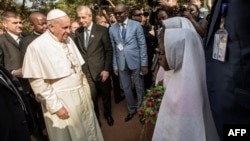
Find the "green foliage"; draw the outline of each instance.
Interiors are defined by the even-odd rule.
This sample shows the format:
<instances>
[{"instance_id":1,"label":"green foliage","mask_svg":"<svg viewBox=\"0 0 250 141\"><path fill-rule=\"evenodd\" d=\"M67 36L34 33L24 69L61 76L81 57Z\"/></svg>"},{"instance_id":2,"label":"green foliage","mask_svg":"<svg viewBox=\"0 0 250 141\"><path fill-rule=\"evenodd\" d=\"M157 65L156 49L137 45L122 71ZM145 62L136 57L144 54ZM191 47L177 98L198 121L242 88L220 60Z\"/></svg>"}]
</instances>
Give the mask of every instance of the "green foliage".
<instances>
[{"instance_id":1,"label":"green foliage","mask_svg":"<svg viewBox=\"0 0 250 141\"><path fill-rule=\"evenodd\" d=\"M76 20L76 8L81 5L86 5L90 6L100 0L61 0L57 3L53 4L51 0L51 2L43 2L40 8L36 10L43 12L45 14L49 13L47 12L54 8L58 8L63 10L68 14L72 21L75 20ZM18 12L21 13L21 16L24 21L24 32L28 33L30 30L28 21L28 17L31 12L32 7L26 7L25 3L24 1L36 2L34 1L36 0L22 0L21 3L23 4L18 4L17 5L16 0L0 0L0 13L4 10L13 10ZM150 8L147 4L148 0L112 0L112 1L115 5L122 2L123 3L125 3L130 9L134 7L140 7L148 9L150 9ZM178 0L179 4L180 3L188 2L190 0ZM107 11L112 11L111 7L110 9L107 9ZM202 0L203 2L204 4L204 0Z\"/></svg>"}]
</instances>

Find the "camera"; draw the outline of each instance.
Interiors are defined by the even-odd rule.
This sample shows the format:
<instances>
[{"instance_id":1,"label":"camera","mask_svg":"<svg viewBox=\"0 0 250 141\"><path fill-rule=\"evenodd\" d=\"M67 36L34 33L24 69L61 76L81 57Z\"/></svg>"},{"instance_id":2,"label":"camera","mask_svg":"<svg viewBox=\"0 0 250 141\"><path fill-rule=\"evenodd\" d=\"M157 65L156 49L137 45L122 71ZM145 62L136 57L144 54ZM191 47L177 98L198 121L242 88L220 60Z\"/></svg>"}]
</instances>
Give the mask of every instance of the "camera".
<instances>
[{"instance_id":1,"label":"camera","mask_svg":"<svg viewBox=\"0 0 250 141\"><path fill-rule=\"evenodd\" d=\"M96 3L94 3L94 10L99 10L99 5Z\"/></svg>"},{"instance_id":2,"label":"camera","mask_svg":"<svg viewBox=\"0 0 250 141\"><path fill-rule=\"evenodd\" d=\"M152 71L154 71L156 67L159 60L160 54L159 52L156 52L152 65L150 69Z\"/></svg>"},{"instance_id":3,"label":"camera","mask_svg":"<svg viewBox=\"0 0 250 141\"><path fill-rule=\"evenodd\" d=\"M100 4L101 8L105 9L109 7L109 2L106 0L100 0Z\"/></svg>"},{"instance_id":4,"label":"camera","mask_svg":"<svg viewBox=\"0 0 250 141\"><path fill-rule=\"evenodd\" d=\"M160 5L158 1L159 0L148 0L148 5L152 7Z\"/></svg>"}]
</instances>

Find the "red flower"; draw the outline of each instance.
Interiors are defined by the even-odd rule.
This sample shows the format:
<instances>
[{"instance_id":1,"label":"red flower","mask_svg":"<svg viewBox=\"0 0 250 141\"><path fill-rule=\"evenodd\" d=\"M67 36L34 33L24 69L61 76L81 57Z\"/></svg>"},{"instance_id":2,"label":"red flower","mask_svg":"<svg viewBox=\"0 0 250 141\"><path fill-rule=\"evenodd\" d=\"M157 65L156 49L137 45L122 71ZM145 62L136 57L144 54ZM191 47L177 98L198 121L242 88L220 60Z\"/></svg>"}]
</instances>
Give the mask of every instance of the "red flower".
<instances>
[{"instance_id":1,"label":"red flower","mask_svg":"<svg viewBox=\"0 0 250 141\"><path fill-rule=\"evenodd\" d=\"M152 111L151 111L150 115L153 117L157 116L156 115L156 112Z\"/></svg>"},{"instance_id":2,"label":"red flower","mask_svg":"<svg viewBox=\"0 0 250 141\"><path fill-rule=\"evenodd\" d=\"M149 123L149 119L145 119L144 123L147 125Z\"/></svg>"},{"instance_id":3,"label":"red flower","mask_svg":"<svg viewBox=\"0 0 250 141\"><path fill-rule=\"evenodd\" d=\"M155 97L154 98L158 96L158 93L156 92L152 92L151 97Z\"/></svg>"},{"instance_id":4,"label":"red flower","mask_svg":"<svg viewBox=\"0 0 250 141\"><path fill-rule=\"evenodd\" d=\"M144 114L145 110L144 109L140 109L138 112L139 116L140 115Z\"/></svg>"},{"instance_id":5,"label":"red flower","mask_svg":"<svg viewBox=\"0 0 250 141\"><path fill-rule=\"evenodd\" d=\"M153 107L154 105L155 104L151 101L148 101L147 104L149 107Z\"/></svg>"}]
</instances>

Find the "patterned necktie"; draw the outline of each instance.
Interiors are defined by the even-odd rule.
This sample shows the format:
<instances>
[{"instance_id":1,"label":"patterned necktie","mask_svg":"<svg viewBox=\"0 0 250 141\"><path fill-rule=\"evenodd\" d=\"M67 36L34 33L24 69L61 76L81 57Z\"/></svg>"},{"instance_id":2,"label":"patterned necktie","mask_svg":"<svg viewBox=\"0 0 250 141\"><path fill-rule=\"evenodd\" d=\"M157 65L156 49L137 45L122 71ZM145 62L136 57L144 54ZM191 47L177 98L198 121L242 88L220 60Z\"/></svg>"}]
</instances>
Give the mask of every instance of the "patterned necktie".
<instances>
[{"instance_id":1,"label":"patterned necktie","mask_svg":"<svg viewBox=\"0 0 250 141\"><path fill-rule=\"evenodd\" d=\"M84 43L86 49L87 49L89 38L89 33L87 28L85 28L85 43L84 41L85 45Z\"/></svg>"},{"instance_id":2,"label":"patterned necktie","mask_svg":"<svg viewBox=\"0 0 250 141\"><path fill-rule=\"evenodd\" d=\"M121 26L122 26L121 29L121 34L123 41L125 39L126 35L126 28L124 23L122 23Z\"/></svg>"},{"instance_id":3,"label":"patterned necktie","mask_svg":"<svg viewBox=\"0 0 250 141\"><path fill-rule=\"evenodd\" d=\"M17 36L19 37L16 39L17 44L19 44L22 37L21 36Z\"/></svg>"}]
</instances>

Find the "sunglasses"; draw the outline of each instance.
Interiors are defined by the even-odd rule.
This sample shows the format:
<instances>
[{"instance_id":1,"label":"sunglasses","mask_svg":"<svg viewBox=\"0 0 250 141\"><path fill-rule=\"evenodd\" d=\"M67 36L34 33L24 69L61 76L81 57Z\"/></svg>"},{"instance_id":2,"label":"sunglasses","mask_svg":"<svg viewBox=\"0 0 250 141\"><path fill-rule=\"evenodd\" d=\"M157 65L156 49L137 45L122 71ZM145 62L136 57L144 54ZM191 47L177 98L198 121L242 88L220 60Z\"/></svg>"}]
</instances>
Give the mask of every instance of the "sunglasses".
<instances>
[{"instance_id":1,"label":"sunglasses","mask_svg":"<svg viewBox=\"0 0 250 141\"><path fill-rule=\"evenodd\" d=\"M139 13L141 14L133 14L133 16L142 16L144 14Z\"/></svg>"}]
</instances>

